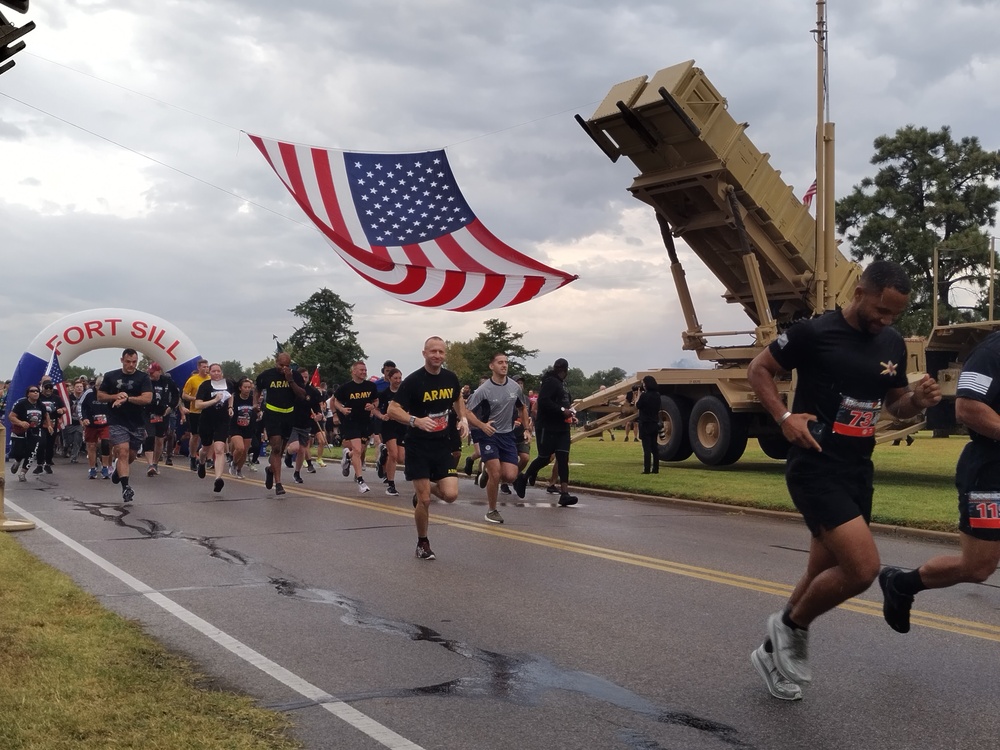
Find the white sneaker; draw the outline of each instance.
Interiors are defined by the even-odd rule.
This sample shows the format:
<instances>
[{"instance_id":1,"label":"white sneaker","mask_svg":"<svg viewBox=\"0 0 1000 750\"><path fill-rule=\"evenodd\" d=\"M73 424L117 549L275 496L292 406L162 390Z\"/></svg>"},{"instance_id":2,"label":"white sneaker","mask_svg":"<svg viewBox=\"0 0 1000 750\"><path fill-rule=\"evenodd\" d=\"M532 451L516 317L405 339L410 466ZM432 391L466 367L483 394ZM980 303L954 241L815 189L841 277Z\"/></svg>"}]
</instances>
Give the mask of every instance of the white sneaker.
<instances>
[{"instance_id":1,"label":"white sneaker","mask_svg":"<svg viewBox=\"0 0 1000 750\"><path fill-rule=\"evenodd\" d=\"M351 465L351 453L349 449L345 448L344 447L342 455L341 464L342 476L347 477L350 475Z\"/></svg>"},{"instance_id":2,"label":"white sneaker","mask_svg":"<svg viewBox=\"0 0 1000 750\"><path fill-rule=\"evenodd\" d=\"M808 663L808 630L788 628L782 621L782 613L778 612L770 616L768 620L768 630L773 646L773 660L778 671L786 678L799 684L811 682L811 670Z\"/></svg>"},{"instance_id":3,"label":"white sneaker","mask_svg":"<svg viewBox=\"0 0 1000 750\"><path fill-rule=\"evenodd\" d=\"M787 679L776 669L772 655L766 651L763 644L751 653L750 658L751 662L763 680L771 695L781 700L794 701L802 699L802 691L798 684Z\"/></svg>"},{"instance_id":4,"label":"white sneaker","mask_svg":"<svg viewBox=\"0 0 1000 750\"><path fill-rule=\"evenodd\" d=\"M363 494L368 493L370 489L363 479L359 477L356 481L357 481L358 488L359 494Z\"/></svg>"}]
</instances>

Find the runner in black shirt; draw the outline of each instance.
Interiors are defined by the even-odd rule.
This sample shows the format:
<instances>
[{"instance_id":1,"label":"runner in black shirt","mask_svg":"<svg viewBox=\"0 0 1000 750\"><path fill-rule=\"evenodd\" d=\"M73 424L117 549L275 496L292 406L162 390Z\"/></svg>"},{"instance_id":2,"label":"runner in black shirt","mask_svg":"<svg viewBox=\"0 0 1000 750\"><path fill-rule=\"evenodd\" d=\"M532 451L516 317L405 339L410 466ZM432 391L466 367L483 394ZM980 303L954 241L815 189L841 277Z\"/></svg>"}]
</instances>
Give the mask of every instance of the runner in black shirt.
<instances>
[{"instance_id":1,"label":"runner in black shirt","mask_svg":"<svg viewBox=\"0 0 1000 750\"><path fill-rule=\"evenodd\" d=\"M866 590L879 574L879 555L868 526L871 517L874 433L882 408L898 419L912 417L941 400L939 385L927 375L910 389L905 374L906 350L902 338L890 325L908 304L910 282L900 265L876 260L864 271L850 303L844 308L792 326L750 363L748 378L761 403L781 427L783 436L791 443L786 468L786 480L791 498L811 531L812 539L806 571L793 591L785 610L768 618L768 640L751 654L751 660L774 696L788 701L802 698L799 685L812 680L807 657L808 627L817 617ZM794 406L787 411L773 378L794 369L798 376Z\"/></svg>"},{"instance_id":2,"label":"runner in black shirt","mask_svg":"<svg viewBox=\"0 0 1000 750\"><path fill-rule=\"evenodd\" d=\"M213 460L214 482L213 492L219 493L224 485L223 473L225 466L225 457L231 419L234 415L232 399L236 386L224 376L221 365L213 362L209 367L209 379L199 385L193 406L200 411L199 425L200 437L200 448L198 457L197 472L200 479L206 476L206 460L210 454Z\"/></svg>"},{"instance_id":3,"label":"runner in black shirt","mask_svg":"<svg viewBox=\"0 0 1000 750\"><path fill-rule=\"evenodd\" d=\"M1000 562L1000 332L993 332L965 360L958 382L955 406L956 418L969 429L971 439L963 449L957 465L955 482L959 501L960 555L938 555L914 570L905 572L889 566L880 573L879 580L884 595L883 614L888 623L896 632L907 633L910 626L910 611L915 595L923 590L948 587L962 582L983 583L996 571Z\"/></svg>"},{"instance_id":4,"label":"runner in black shirt","mask_svg":"<svg viewBox=\"0 0 1000 750\"><path fill-rule=\"evenodd\" d=\"M99 401L110 403L109 430L112 454L116 463L112 473L112 483L121 483L123 500L128 503L134 498L134 491L129 484L129 468L145 438L145 407L152 401L152 384L147 374L137 370L138 354L134 349L128 348L123 351L121 359L122 368L105 374L98 393Z\"/></svg>"},{"instance_id":5,"label":"runner in black shirt","mask_svg":"<svg viewBox=\"0 0 1000 750\"><path fill-rule=\"evenodd\" d=\"M259 432L257 421L258 412L254 405L253 391L254 387L253 381L245 377L239 381L233 398L229 440L232 463L230 467L230 473L239 479L243 479L242 470L252 444L255 430Z\"/></svg>"},{"instance_id":6,"label":"runner in black shirt","mask_svg":"<svg viewBox=\"0 0 1000 750\"><path fill-rule=\"evenodd\" d=\"M59 429L61 415L66 412L66 407L59 393L54 390L54 384L50 377L46 376L42 380L40 386L41 390L39 401L48 412L49 420L49 428L41 430L41 441L38 447L38 461L33 473L40 474L44 469L45 473L52 474L52 464L55 448L55 442Z\"/></svg>"},{"instance_id":7,"label":"runner in black shirt","mask_svg":"<svg viewBox=\"0 0 1000 750\"><path fill-rule=\"evenodd\" d=\"M25 397L15 403L9 414L12 430L10 455L14 462L10 471L17 474L19 483L26 481L26 474L30 458L36 455L40 442L42 432L48 429L50 422L48 412L40 401L40 391L38 386L32 386L27 389Z\"/></svg>"},{"instance_id":8,"label":"runner in black shirt","mask_svg":"<svg viewBox=\"0 0 1000 750\"><path fill-rule=\"evenodd\" d=\"M276 496L284 495L285 491L281 483L282 458L286 444L292 432L294 407L297 400L305 398L304 382L300 373L291 369L291 356L283 352L276 355L276 366L259 374L255 383L255 406L261 409L261 401L266 391L266 396L262 408L264 429L267 433L269 448L269 464L265 469L265 487L269 490L274 487Z\"/></svg>"},{"instance_id":9,"label":"runner in black shirt","mask_svg":"<svg viewBox=\"0 0 1000 750\"><path fill-rule=\"evenodd\" d=\"M147 433L144 449L147 461L147 476L152 477L158 475L158 463L163 450L164 441L167 431L169 417L179 400L180 392L176 385L170 377L164 374L161 366L155 362L150 365L148 372L153 390L152 400L146 409Z\"/></svg>"},{"instance_id":10,"label":"runner in black shirt","mask_svg":"<svg viewBox=\"0 0 1000 750\"><path fill-rule=\"evenodd\" d=\"M395 474L397 466L403 464L405 459L405 450L403 444L406 428L401 424L389 418L389 405L396 397L402 382L402 372L393 366L383 370L388 386L379 392L378 397L377 415L381 421L381 435L383 450L378 458L386 486L386 495L393 496L399 495L395 485Z\"/></svg>"},{"instance_id":11,"label":"runner in black shirt","mask_svg":"<svg viewBox=\"0 0 1000 750\"><path fill-rule=\"evenodd\" d=\"M343 450L341 465L343 476L348 476L353 465L355 479L360 493L365 494L370 490L363 478L363 439L368 437L372 431L372 415L377 409L377 390L375 384L367 380L367 370L365 362L354 362L351 368L352 380L339 387L334 394L334 410L340 414L341 431Z\"/></svg>"},{"instance_id":12,"label":"runner in black shirt","mask_svg":"<svg viewBox=\"0 0 1000 750\"><path fill-rule=\"evenodd\" d=\"M389 418L408 426L406 436L405 477L414 485L415 522L418 534L417 559L435 560L427 538L431 493L448 503L456 501L458 494L458 482L450 446L448 425L450 413L454 412L459 419L459 429L462 437L467 436L469 427L458 377L452 372L443 368L446 351L444 339L432 337L425 342L423 352L425 366L404 378L395 399L389 405Z\"/></svg>"}]
</instances>

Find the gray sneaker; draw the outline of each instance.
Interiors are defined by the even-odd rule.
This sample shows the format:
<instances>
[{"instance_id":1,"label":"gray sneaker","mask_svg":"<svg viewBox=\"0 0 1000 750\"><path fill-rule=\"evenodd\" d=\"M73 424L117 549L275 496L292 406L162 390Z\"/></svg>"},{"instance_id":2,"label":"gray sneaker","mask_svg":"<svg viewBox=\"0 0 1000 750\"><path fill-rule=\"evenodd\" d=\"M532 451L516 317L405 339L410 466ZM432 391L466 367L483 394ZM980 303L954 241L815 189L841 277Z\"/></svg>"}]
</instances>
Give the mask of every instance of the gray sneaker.
<instances>
[{"instance_id":1,"label":"gray sneaker","mask_svg":"<svg viewBox=\"0 0 1000 750\"><path fill-rule=\"evenodd\" d=\"M811 682L811 670L808 663L808 631L804 629L791 629L782 622L782 613L778 612L770 616L768 620L768 631L774 648L773 659L778 672L789 680L799 684Z\"/></svg>"},{"instance_id":2,"label":"gray sneaker","mask_svg":"<svg viewBox=\"0 0 1000 750\"><path fill-rule=\"evenodd\" d=\"M347 477L350 475L351 467L351 451L345 447L342 453L341 466L342 476Z\"/></svg>"},{"instance_id":3,"label":"gray sneaker","mask_svg":"<svg viewBox=\"0 0 1000 750\"><path fill-rule=\"evenodd\" d=\"M504 521L499 511L494 509L488 512L485 516L485 521L496 524L503 524Z\"/></svg>"},{"instance_id":4,"label":"gray sneaker","mask_svg":"<svg viewBox=\"0 0 1000 750\"><path fill-rule=\"evenodd\" d=\"M751 662L763 680L770 694L779 700L794 701L802 699L802 690L796 683L786 679L777 670L772 655L766 651L763 644L751 653L750 658Z\"/></svg>"}]
</instances>

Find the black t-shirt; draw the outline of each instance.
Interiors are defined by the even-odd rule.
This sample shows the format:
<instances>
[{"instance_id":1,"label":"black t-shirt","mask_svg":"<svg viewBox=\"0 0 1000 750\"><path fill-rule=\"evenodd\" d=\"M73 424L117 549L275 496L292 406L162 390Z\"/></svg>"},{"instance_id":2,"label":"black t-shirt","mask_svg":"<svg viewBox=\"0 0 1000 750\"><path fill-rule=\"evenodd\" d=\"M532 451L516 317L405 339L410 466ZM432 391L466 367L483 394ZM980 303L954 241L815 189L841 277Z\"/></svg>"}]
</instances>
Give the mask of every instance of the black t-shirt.
<instances>
[{"instance_id":1,"label":"black t-shirt","mask_svg":"<svg viewBox=\"0 0 1000 750\"><path fill-rule=\"evenodd\" d=\"M228 423L229 419L228 411L231 405L232 395L236 390L233 382L225 378L219 381L207 380L200 385L196 393L196 400L207 402L215 398L216 394L221 391L226 394L224 398L214 405L201 408L202 422L208 421L212 424L219 424Z\"/></svg>"},{"instance_id":2,"label":"black t-shirt","mask_svg":"<svg viewBox=\"0 0 1000 750\"><path fill-rule=\"evenodd\" d=\"M455 411L454 403L460 398L461 385L455 373L443 368L438 374L432 374L422 367L405 378L397 392L395 399L406 412L415 418L432 417L436 422L436 430L429 432L413 427L409 428L406 435L407 445L416 442L430 442L447 441L449 434L449 415Z\"/></svg>"},{"instance_id":3,"label":"black t-shirt","mask_svg":"<svg viewBox=\"0 0 1000 750\"><path fill-rule=\"evenodd\" d=\"M340 414L341 424L351 424L361 427L366 427L370 424L371 413L364 408L367 404L376 402L378 396L375 383L367 381L356 383L352 380L339 387L335 393L335 398L340 405L351 409L350 414Z\"/></svg>"},{"instance_id":4,"label":"black t-shirt","mask_svg":"<svg viewBox=\"0 0 1000 750\"><path fill-rule=\"evenodd\" d=\"M179 394L179 390L174 382L167 375L161 375L156 381L151 380L153 396L152 400L146 408L149 415L162 417L166 412L168 408L172 408L176 405Z\"/></svg>"},{"instance_id":5,"label":"black t-shirt","mask_svg":"<svg viewBox=\"0 0 1000 750\"><path fill-rule=\"evenodd\" d=\"M245 398L241 397L238 392L233 397L232 402L233 414L231 420L231 425L234 429L244 432L252 427L254 420L254 399L252 395Z\"/></svg>"},{"instance_id":6,"label":"black t-shirt","mask_svg":"<svg viewBox=\"0 0 1000 750\"><path fill-rule=\"evenodd\" d=\"M40 398L35 404L31 404L27 397L18 400L12 408L10 413L15 415L22 421L30 423L29 429L33 430L39 428L43 425L47 411Z\"/></svg>"},{"instance_id":7,"label":"black t-shirt","mask_svg":"<svg viewBox=\"0 0 1000 750\"><path fill-rule=\"evenodd\" d=\"M64 407L62 400L57 391L53 390L50 395L39 395L38 403L41 404L48 414L53 426L57 426L59 422L59 417L57 410Z\"/></svg>"},{"instance_id":8,"label":"black t-shirt","mask_svg":"<svg viewBox=\"0 0 1000 750\"><path fill-rule=\"evenodd\" d=\"M146 393L152 393L152 385L148 375L144 372L137 370L131 374L125 374L122 369L118 369L105 374L100 389L102 393L113 395L124 392L130 397L136 397ZM132 430L136 430L142 428L145 422L144 407L126 401L121 406L109 409L109 424L126 427Z\"/></svg>"},{"instance_id":9,"label":"black t-shirt","mask_svg":"<svg viewBox=\"0 0 1000 750\"><path fill-rule=\"evenodd\" d=\"M313 414L318 413L322 413L322 399L319 390L313 386L306 384L304 388L307 396L307 400L298 400L295 405L294 410L294 419L293 423L294 427L302 429L311 429L314 424Z\"/></svg>"},{"instance_id":10,"label":"black t-shirt","mask_svg":"<svg viewBox=\"0 0 1000 750\"><path fill-rule=\"evenodd\" d=\"M978 401L1000 413L1000 332L994 332L981 342L965 360L957 385L956 397ZM970 441L963 450L956 469L956 486L961 494L974 489L995 491L1000 490L1000 442L980 434L969 427Z\"/></svg>"},{"instance_id":11,"label":"black t-shirt","mask_svg":"<svg viewBox=\"0 0 1000 750\"><path fill-rule=\"evenodd\" d=\"M276 367L264 371L256 378L255 385L258 391L266 391L266 403L280 411L290 411L295 405L297 399L294 391L282 372ZM292 371L293 381L301 387L305 385L303 378L298 371Z\"/></svg>"},{"instance_id":12,"label":"black t-shirt","mask_svg":"<svg viewBox=\"0 0 1000 750\"><path fill-rule=\"evenodd\" d=\"M378 392L377 406L380 413L387 414L390 402L395 401L398 392L392 392L390 388L386 388L383 390Z\"/></svg>"},{"instance_id":13,"label":"black t-shirt","mask_svg":"<svg viewBox=\"0 0 1000 750\"><path fill-rule=\"evenodd\" d=\"M797 371L798 378L792 411L813 413L826 426L827 434L821 442L824 457L838 459L870 456L875 444L874 433L886 393L891 389L907 387L905 342L897 331L886 326L875 336L849 326L839 309L818 317L795 324L779 336L768 348L782 369Z\"/></svg>"},{"instance_id":14,"label":"black t-shirt","mask_svg":"<svg viewBox=\"0 0 1000 750\"><path fill-rule=\"evenodd\" d=\"M88 421L90 427L101 427L109 424L109 418L110 404L105 402L100 402L97 397L96 391L89 389L82 395L80 408L82 419Z\"/></svg>"}]
</instances>

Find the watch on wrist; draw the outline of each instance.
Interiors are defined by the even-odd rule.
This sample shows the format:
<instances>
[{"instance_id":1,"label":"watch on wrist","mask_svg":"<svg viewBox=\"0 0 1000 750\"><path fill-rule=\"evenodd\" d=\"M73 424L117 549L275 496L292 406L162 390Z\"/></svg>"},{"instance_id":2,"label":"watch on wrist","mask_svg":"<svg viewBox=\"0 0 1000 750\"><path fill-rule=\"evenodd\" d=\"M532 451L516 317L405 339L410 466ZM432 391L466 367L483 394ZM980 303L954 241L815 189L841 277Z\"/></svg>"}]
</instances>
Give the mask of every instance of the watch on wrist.
<instances>
[{"instance_id":1,"label":"watch on wrist","mask_svg":"<svg viewBox=\"0 0 1000 750\"><path fill-rule=\"evenodd\" d=\"M412 415L411 415L408 423L410 427L414 427L416 417Z\"/></svg>"}]
</instances>

